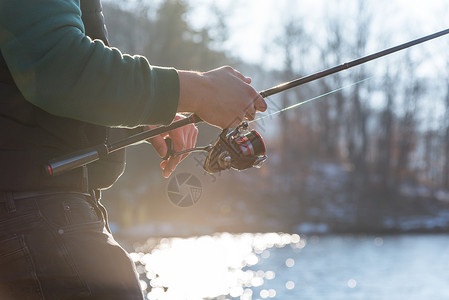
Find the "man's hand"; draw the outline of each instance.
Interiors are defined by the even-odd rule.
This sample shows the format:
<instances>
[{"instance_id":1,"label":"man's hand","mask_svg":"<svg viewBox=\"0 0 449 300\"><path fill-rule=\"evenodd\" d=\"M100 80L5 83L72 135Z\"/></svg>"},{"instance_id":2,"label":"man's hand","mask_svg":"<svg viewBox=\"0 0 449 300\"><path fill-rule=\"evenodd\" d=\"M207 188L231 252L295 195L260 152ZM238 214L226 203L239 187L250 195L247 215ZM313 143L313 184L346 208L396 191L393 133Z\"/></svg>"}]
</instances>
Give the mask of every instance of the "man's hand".
<instances>
[{"instance_id":1,"label":"man's hand","mask_svg":"<svg viewBox=\"0 0 449 300\"><path fill-rule=\"evenodd\" d=\"M208 123L220 127L221 129L235 127L245 119L250 120L254 120L256 111L264 111L268 108L265 101L257 91L256 92L250 84L252 80L230 67L222 67L208 72L202 73L187 71L178 71L180 82L180 98L178 108L178 112L191 112L195 113L203 120Z\"/></svg>"},{"instance_id":2,"label":"man's hand","mask_svg":"<svg viewBox=\"0 0 449 300\"><path fill-rule=\"evenodd\" d=\"M167 146L164 139L167 137L171 137L174 152L178 152L195 147L198 133L197 127L193 124L189 124L152 138L148 140L153 146L161 158L165 157L168 151ZM162 174L167 179L176 167L184 158L188 156L189 153L178 156L170 157L166 160L162 161L160 165L163 170ZM173 121L176 121L185 118L184 116L177 114ZM149 126L146 128L151 129L158 126Z\"/></svg>"}]
</instances>

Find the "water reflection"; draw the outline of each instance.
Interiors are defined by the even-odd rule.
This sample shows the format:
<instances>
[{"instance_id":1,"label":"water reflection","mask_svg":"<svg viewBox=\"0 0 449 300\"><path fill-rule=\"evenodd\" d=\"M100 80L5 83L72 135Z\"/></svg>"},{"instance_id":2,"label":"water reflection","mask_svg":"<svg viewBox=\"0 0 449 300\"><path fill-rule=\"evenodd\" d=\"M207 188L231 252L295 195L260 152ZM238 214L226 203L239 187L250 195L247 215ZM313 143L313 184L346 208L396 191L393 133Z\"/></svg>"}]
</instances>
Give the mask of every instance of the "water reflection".
<instances>
[{"instance_id":1,"label":"water reflection","mask_svg":"<svg viewBox=\"0 0 449 300\"><path fill-rule=\"evenodd\" d=\"M131 255L140 272L141 285L148 299L192 300L201 299L212 299L223 300L227 299L252 300L271 299L294 300L302 299L313 300L374 300L405 299L409 300L436 299L449 299L449 250L449 235L442 235L356 236L347 235L335 236L311 236L306 239L297 235L279 233L234 235L225 233L208 236L183 239L177 238L157 240L152 240Z\"/></svg>"},{"instance_id":2,"label":"water reflection","mask_svg":"<svg viewBox=\"0 0 449 300\"><path fill-rule=\"evenodd\" d=\"M180 238L162 239L155 247L151 245L141 247L135 252L130 255L136 264L140 277L141 286L148 299L193 299L203 299L207 298L230 299L225 296L246 300L257 298L274 298L276 294L276 289L262 289L258 295L253 295L252 287L261 287L268 280L273 280L277 274L272 270L255 270L245 269L259 263L259 257L264 258L270 257L270 248L282 248L290 244L294 249L303 249L306 243L296 234L276 233L254 234L247 233L236 235L223 233L212 236L205 236L182 239ZM294 260L290 258L284 263L291 268L294 264ZM286 283L286 289L294 289L294 282Z\"/></svg>"}]
</instances>

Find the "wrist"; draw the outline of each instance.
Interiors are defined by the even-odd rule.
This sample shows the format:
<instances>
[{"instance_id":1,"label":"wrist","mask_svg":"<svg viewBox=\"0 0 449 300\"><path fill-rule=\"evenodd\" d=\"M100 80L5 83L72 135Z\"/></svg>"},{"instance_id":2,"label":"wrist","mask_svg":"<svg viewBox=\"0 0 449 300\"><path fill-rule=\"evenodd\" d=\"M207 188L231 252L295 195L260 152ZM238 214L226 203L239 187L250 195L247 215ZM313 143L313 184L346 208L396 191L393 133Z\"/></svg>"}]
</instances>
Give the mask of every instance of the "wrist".
<instances>
[{"instance_id":1,"label":"wrist","mask_svg":"<svg viewBox=\"0 0 449 300\"><path fill-rule=\"evenodd\" d=\"M205 86L204 81L204 77L201 73L192 71L188 71L178 70L178 74L180 83L180 93L178 107L178 111L183 113L187 112L192 113L197 113L201 106L202 100L201 92Z\"/></svg>"}]
</instances>

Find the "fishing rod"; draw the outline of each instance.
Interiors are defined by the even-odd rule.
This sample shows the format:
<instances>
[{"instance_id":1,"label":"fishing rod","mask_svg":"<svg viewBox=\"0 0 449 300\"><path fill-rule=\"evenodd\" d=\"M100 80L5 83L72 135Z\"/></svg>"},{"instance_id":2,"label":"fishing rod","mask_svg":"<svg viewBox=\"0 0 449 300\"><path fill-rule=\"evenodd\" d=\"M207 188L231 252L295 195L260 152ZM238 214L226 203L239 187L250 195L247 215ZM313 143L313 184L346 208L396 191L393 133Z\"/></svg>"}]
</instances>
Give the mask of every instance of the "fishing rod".
<instances>
[{"instance_id":1,"label":"fishing rod","mask_svg":"<svg viewBox=\"0 0 449 300\"><path fill-rule=\"evenodd\" d=\"M244 121L232 130L228 128L224 129L214 144L203 147L188 149L181 152L174 152L171 141L167 138L168 153L163 159L195 151L203 151L208 152L203 168L210 173L216 173L230 168L241 170L259 166L267 158L265 145L261 136L254 130L248 130L248 123ZM44 167L45 173L52 176L61 174L96 161L114 152L161 134L186 125L204 121L194 113L186 118L175 122L167 126L161 126L129 137L110 144L101 144L50 160ZM353 67L428 41L440 37L449 33L449 28L375 53L374 53L298 79L278 85L269 89L261 91L260 95L265 98L284 91Z\"/></svg>"}]
</instances>

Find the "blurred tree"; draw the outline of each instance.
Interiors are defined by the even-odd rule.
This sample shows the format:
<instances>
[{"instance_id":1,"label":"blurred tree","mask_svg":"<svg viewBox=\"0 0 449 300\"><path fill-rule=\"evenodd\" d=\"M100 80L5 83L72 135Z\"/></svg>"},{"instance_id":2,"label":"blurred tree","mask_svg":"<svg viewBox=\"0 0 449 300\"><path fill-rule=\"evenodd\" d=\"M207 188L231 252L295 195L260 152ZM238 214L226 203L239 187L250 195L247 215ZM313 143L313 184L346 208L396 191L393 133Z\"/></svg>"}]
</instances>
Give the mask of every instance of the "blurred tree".
<instances>
[{"instance_id":1,"label":"blurred tree","mask_svg":"<svg viewBox=\"0 0 449 300\"><path fill-rule=\"evenodd\" d=\"M437 157L436 157L439 151L435 151L438 140L438 133L436 130L428 129L423 133L423 145L422 147L424 152L423 163L419 171L419 180L428 186L432 191L436 188L440 181L437 175L439 175L441 171L441 168L436 161Z\"/></svg>"},{"instance_id":2,"label":"blurred tree","mask_svg":"<svg viewBox=\"0 0 449 300\"><path fill-rule=\"evenodd\" d=\"M301 28L292 19L284 25L284 30L281 43L284 53L284 60L283 81L290 81L295 75L294 67L295 53L294 52L303 32ZM280 114L280 125L281 137L279 146L280 148L280 154L283 159L282 168L287 167L291 162L292 158L291 147L296 146L291 142L295 140L290 138L291 127L288 121L289 114L287 112ZM290 98L292 94L288 93L284 93L280 95L281 99L281 107L285 108L289 106L291 102Z\"/></svg>"},{"instance_id":3,"label":"blurred tree","mask_svg":"<svg viewBox=\"0 0 449 300\"><path fill-rule=\"evenodd\" d=\"M343 92L339 92L329 97L329 101L321 101L316 106L319 111L321 127L320 132L319 146L322 151L318 151L327 159L335 160L339 158L341 153L339 147L343 137L343 131L342 127L346 118L344 116L344 96ZM331 12L336 8L329 4L326 11L327 29L325 44L319 49L321 53L321 60L326 68L342 63L343 57L347 44L344 39L343 33L344 29L340 18ZM322 87L324 92L332 91L341 87L343 83L343 73L338 73L333 75L325 80L319 81Z\"/></svg>"},{"instance_id":4,"label":"blurred tree","mask_svg":"<svg viewBox=\"0 0 449 300\"><path fill-rule=\"evenodd\" d=\"M309 151L312 144L312 137L303 135L312 133L312 130L302 130L306 123L310 125L308 114L300 110L292 112L286 111L279 115L279 133L278 149L281 160L280 168L285 171L292 167L297 169L299 164L307 160L307 155L314 152ZM275 43L283 54L284 62L280 80L284 82L299 78L305 71L305 63L310 42L310 38L306 32L300 19L289 19L283 25L283 30L277 38ZM305 98L307 94L307 87L302 87L279 95L281 103L280 107L285 108L292 104L296 103Z\"/></svg>"},{"instance_id":5,"label":"blurred tree","mask_svg":"<svg viewBox=\"0 0 449 300\"><path fill-rule=\"evenodd\" d=\"M380 187L383 191L387 191L398 183L392 178L392 167L393 161L392 159L393 137L395 121L394 109L393 105L396 97L398 96L396 83L398 80L398 72L394 73L389 69L387 69L383 83L384 96L386 101L386 105L379 114L379 120L377 126L377 146L376 157L373 164L375 168L374 170L379 174L380 180Z\"/></svg>"},{"instance_id":6,"label":"blurred tree","mask_svg":"<svg viewBox=\"0 0 449 300\"><path fill-rule=\"evenodd\" d=\"M444 133L443 148L444 150L443 155L444 167L443 165L442 187L449 189L449 80L449 76L445 79L448 80L445 86L446 88L444 100L445 108L445 114L443 120L443 125L442 125ZM447 66L447 70L449 70L449 59L446 64Z\"/></svg>"},{"instance_id":7,"label":"blurred tree","mask_svg":"<svg viewBox=\"0 0 449 300\"><path fill-rule=\"evenodd\" d=\"M406 81L403 85L403 90L401 91L402 101L400 108L402 114L399 118L398 123L398 129L396 145L397 160L395 173L402 182L406 180L410 182L416 182L416 175L414 171L414 167L411 163L411 160L413 152L416 148L417 144L419 126L418 122L419 102L424 93L424 88L419 78L415 76L415 63L410 56L410 52L406 52L404 56L403 69L406 70L408 75Z\"/></svg>"},{"instance_id":8,"label":"blurred tree","mask_svg":"<svg viewBox=\"0 0 449 300\"><path fill-rule=\"evenodd\" d=\"M156 65L171 66L181 69L199 69L204 71L216 67L224 62L228 61L226 54L220 51L212 50L210 46L214 39L209 34L208 29L195 30L187 23L186 19L189 9L187 2L180 0L166 0L159 7L156 19L148 31L149 38L146 45L145 50L146 55L150 58L152 63ZM220 26L225 25L220 22Z\"/></svg>"},{"instance_id":9,"label":"blurred tree","mask_svg":"<svg viewBox=\"0 0 449 300\"><path fill-rule=\"evenodd\" d=\"M353 93L349 96L351 104L349 116L350 121L347 124L346 130L347 134L347 145L350 163L354 166L354 170L360 175L363 182L366 182L367 169L368 138L367 125L369 115L368 102L364 101L363 88L360 84L353 87ZM357 7L355 39L353 48L354 57L360 57L366 54L368 39L372 25L370 12L366 2L362 0L357 0ZM368 77L365 66L361 65L357 69L353 71L352 81L357 82Z\"/></svg>"},{"instance_id":10,"label":"blurred tree","mask_svg":"<svg viewBox=\"0 0 449 300\"><path fill-rule=\"evenodd\" d=\"M118 48L125 53L145 55L144 48L147 42L147 38L148 28L152 28L153 21L148 17L151 10L157 9L149 4L144 4L140 1L135 3L135 6L127 6L122 2L111 2L104 2L103 6L107 28L109 33L109 41L111 45Z\"/></svg>"}]
</instances>

